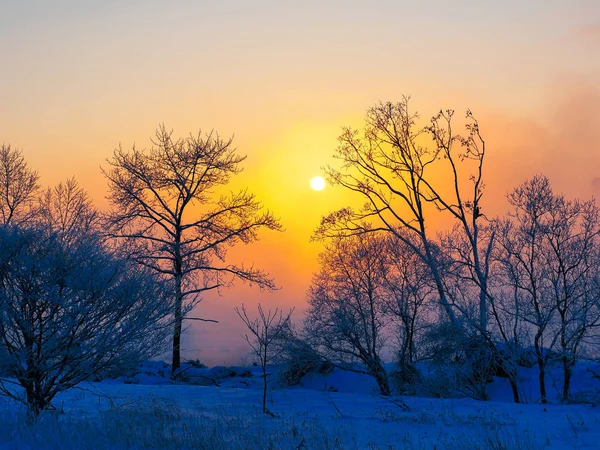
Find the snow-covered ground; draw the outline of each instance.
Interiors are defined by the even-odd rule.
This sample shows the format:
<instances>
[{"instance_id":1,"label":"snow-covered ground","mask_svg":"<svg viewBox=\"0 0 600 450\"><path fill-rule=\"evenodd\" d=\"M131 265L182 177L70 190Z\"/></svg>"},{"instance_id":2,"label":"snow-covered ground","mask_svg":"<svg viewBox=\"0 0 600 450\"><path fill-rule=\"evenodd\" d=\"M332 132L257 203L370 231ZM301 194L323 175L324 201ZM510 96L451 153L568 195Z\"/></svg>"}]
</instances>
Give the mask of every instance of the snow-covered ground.
<instances>
[{"instance_id":1,"label":"snow-covered ground","mask_svg":"<svg viewBox=\"0 0 600 450\"><path fill-rule=\"evenodd\" d=\"M245 367L201 369L189 368L185 384L171 384L168 379L169 368L161 362L148 362L141 367L139 373L132 377L85 384L80 388L61 393L54 402L58 413L47 414L32 428L23 423L24 412L16 405L6 400L0 402L0 449L116 449L120 448L293 449L541 449L600 449L600 409L588 404L513 404L511 391L504 379L496 379L488 386L492 401L484 402L467 399L449 399L397 396L386 399L377 395L374 381L366 376L347 372L313 373L305 377L302 386L286 389L269 389L268 407L276 417L265 416L260 410L262 381L258 367ZM600 388L600 380L593 374L600 371L597 364L581 363L576 367L573 390L576 396L589 396ZM523 369L521 382L524 399L535 403L537 389L535 369ZM554 370L548 378L550 400L556 401L560 381L559 370Z\"/></svg>"}]
</instances>

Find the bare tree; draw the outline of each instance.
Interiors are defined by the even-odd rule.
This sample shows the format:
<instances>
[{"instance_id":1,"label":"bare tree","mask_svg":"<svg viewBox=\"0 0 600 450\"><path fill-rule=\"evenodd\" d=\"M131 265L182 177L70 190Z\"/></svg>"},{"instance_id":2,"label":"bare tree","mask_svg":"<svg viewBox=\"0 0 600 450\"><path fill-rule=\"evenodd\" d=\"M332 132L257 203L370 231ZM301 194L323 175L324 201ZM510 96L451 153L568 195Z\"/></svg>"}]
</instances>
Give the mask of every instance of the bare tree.
<instances>
[{"instance_id":1,"label":"bare tree","mask_svg":"<svg viewBox=\"0 0 600 450\"><path fill-rule=\"evenodd\" d=\"M99 231L100 217L86 191L81 187L73 177L51 188L46 189L38 199L38 220L50 228L56 231L61 238L68 242L80 236L84 236L93 231Z\"/></svg>"},{"instance_id":2,"label":"bare tree","mask_svg":"<svg viewBox=\"0 0 600 450\"><path fill-rule=\"evenodd\" d=\"M480 393L483 398L487 398L487 384L493 374L501 373L508 378L513 392L513 398L516 403L520 402L518 379L518 363L521 356L521 343L523 324L518 308L514 308L515 297L504 288L502 265L498 261L498 233L504 229L499 219L487 219L477 225L476 229L479 252L479 256L475 258L474 245L462 225L455 225L450 232L440 234L440 246L444 255L444 280L448 296L452 301L453 306L461 313L464 339L456 341L467 346L470 354L479 351L479 357L471 359L476 388L474 392Z\"/></svg>"},{"instance_id":3,"label":"bare tree","mask_svg":"<svg viewBox=\"0 0 600 450\"><path fill-rule=\"evenodd\" d=\"M280 230L280 225L275 217L263 208L253 195L245 190L217 197L215 190L227 185L232 177L241 171L240 163L246 158L237 154L231 140L223 140L215 133L191 135L186 138L174 139L171 133L163 125L157 129L151 150L141 151L134 147L128 152L119 147L109 162L110 168L103 171L109 183L109 199L113 208L107 216L110 235L129 251L138 262L173 281L174 317L172 364L173 375L180 365L182 323L187 313L204 292L231 286L235 279L242 280L269 290L276 289L274 282L266 273L251 266L232 264L225 261L227 249L239 243L248 244L258 239L258 231L262 229Z\"/></svg>"},{"instance_id":4,"label":"bare tree","mask_svg":"<svg viewBox=\"0 0 600 450\"><path fill-rule=\"evenodd\" d=\"M306 334L311 337L313 345L333 364L344 369L367 374L375 378L382 395L390 395L388 376L380 356L380 352L384 343L383 331L385 324L383 293L386 264L385 240L381 236L366 233L356 236L336 239L326 245L325 250L320 256L321 269L314 277L308 293L309 306L305 321ZM358 366L356 362L364 363L364 367Z\"/></svg>"},{"instance_id":5,"label":"bare tree","mask_svg":"<svg viewBox=\"0 0 600 450\"><path fill-rule=\"evenodd\" d=\"M420 258L409 248L402 241L398 241L394 236L387 240L386 251L389 262L384 273L384 310L386 314L390 315L398 332L399 343L398 362L401 367L407 368L416 362L418 354L417 343L418 339L429 325L428 318L431 312L432 299L435 295L435 285L432 281L430 271Z\"/></svg>"},{"instance_id":6,"label":"bare tree","mask_svg":"<svg viewBox=\"0 0 600 450\"><path fill-rule=\"evenodd\" d=\"M170 324L166 321L171 311L164 297L161 285L153 274L133 263L116 257L101 244L100 236L89 234L68 245L58 232L36 224L24 226L1 226L0 232L0 392L26 405L32 422L45 409L49 409L56 394L102 373L129 366L159 353L165 342ZM23 391L14 388L20 386Z\"/></svg>"},{"instance_id":7,"label":"bare tree","mask_svg":"<svg viewBox=\"0 0 600 450\"><path fill-rule=\"evenodd\" d=\"M240 318L250 331L251 337L247 334L243 335L245 339L258 359L263 373L263 392L262 407L265 414L273 415L267 408L266 404L267 398L267 366L272 361L275 356L272 344L276 342L289 328L290 319L293 312L293 308L284 316L282 312L277 309L265 313L260 303L258 307L259 318L250 319L247 314L246 307L242 304L241 309L236 307L235 310Z\"/></svg>"},{"instance_id":8,"label":"bare tree","mask_svg":"<svg viewBox=\"0 0 600 450\"><path fill-rule=\"evenodd\" d=\"M515 300L515 311L519 311L522 318L533 327L533 342L539 373L540 396L543 403L547 402L547 393L545 379L547 354L545 346L551 343L546 340L549 328L556 310L555 304L551 300L551 285L549 281L549 268L544 260L547 249L544 235L547 228L548 215L553 207L554 198L548 178L537 176L516 188L507 196L512 209L509 213L509 220L500 225L499 239L500 247L497 257L501 264L507 284L512 288L512 295Z\"/></svg>"},{"instance_id":9,"label":"bare tree","mask_svg":"<svg viewBox=\"0 0 600 450\"><path fill-rule=\"evenodd\" d=\"M445 290L438 249L427 219L435 209L447 212L457 220L469 244L469 254L465 262L473 268L474 280L480 289L480 329L485 332L487 324L487 272L485 256L488 251L487 245L480 240L479 225L483 215L481 205L483 190L483 165L485 154L485 143L480 134L478 123L469 111L467 115L467 136L454 135L452 124L454 112L450 109L431 118L431 125L420 128L417 124L418 115L409 112L408 99L404 98L400 103L380 103L367 112L364 134L349 128L344 130L335 157L341 161L341 169L328 168L327 173L331 182L357 193L367 200L365 207L359 211L347 208L334 212L323 219L316 236L349 235L367 231L362 225L364 220L376 220L372 230L390 232L412 249L428 267L436 287L440 303L451 322L456 324L455 312ZM466 175L458 168L467 163ZM466 180L472 184L468 189L463 188ZM429 147L425 143L428 138L434 143Z\"/></svg>"},{"instance_id":10,"label":"bare tree","mask_svg":"<svg viewBox=\"0 0 600 450\"><path fill-rule=\"evenodd\" d=\"M546 402L545 369L547 356L545 347L558 347L563 365L562 399L568 401L572 369L581 346L588 334L600 325L600 315L597 286L600 225L600 210L593 201L567 200L564 196L553 193L548 177L536 176L515 189L508 197L513 208L510 221L505 224L500 240L502 248L501 258L507 278L519 300L523 318L534 327L534 346L539 368L541 402Z\"/></svg>"},{"instance_id":11,"label":"bare tree","mask_svg":"<svg viewBox=\"0 0 600 450\"><path fill-rule=\"evenodd\" d=\"M554 338L560 351L563 368L563 379L562 398L564 402L569 399L572 370L582 343L589 332L600 325L600 310L598 306L598 293L595 282L599 274L598 261L600 226L600 211L594 200L583 202L577 200L569 201L562 195L555 195L553 204L544 233L547 243L544 259L549 269L549 277L552 288L550 292L556 309L558 321L558 330Z\"/></svg>"},{"instance_id":12,"label":"bare tree","mask_svg":"<svg viewBox=\"0 0 600 450\"><path fill-rule=\"evenodd\" d=\"M38 181L39 177L36 171L32 171L28 166L20 150L12 149L9 143L0 145L0 216L2 224L9 224L22 221L27 219L31 210L30 206L38 187Z\"/></svg>"},{"instance_id":13,"label":"bare tree","mask_svg":"<svg viewBox=\"0 0 600 450\"><path fill-rule=\"evenodd\" d=\"M488 298L491 319L491 335L503 345L494 347L501 362L502 369L509 381L512 390L514 403L519 403L521 399L519 381L519 368L523 355L523 346L528 336L529 325L523 316L524 312L524 301L520 286L522 274L518 272L518 268L512 264L514 262L504 246L513 232L511 222L498 220L493 224L499 245L495 247L493 256L495 272L492 278L495 284L489 288L492 293Z\"/></svg>"}]
</instances>

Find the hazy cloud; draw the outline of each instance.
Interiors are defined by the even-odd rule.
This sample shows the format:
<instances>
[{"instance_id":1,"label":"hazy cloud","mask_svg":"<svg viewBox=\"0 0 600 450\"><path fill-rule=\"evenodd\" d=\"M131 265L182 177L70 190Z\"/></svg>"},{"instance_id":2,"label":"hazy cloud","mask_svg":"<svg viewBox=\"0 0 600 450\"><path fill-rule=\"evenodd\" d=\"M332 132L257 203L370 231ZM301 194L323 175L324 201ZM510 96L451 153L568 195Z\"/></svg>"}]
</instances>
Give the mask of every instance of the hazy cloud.
<instances>
[{"instance_id":1,"label":"hazy cloud","mask_svg":"<svg viewBox=\"0 0 600 450\"><path fill-rule=\"evenodd\" d=\"M572 31L571 36L578 39L582 39L600 44L600 24L591 24L579 27Z\"/></svg>"},{"instance_id":2,"label":"hazy cloud","mask_svg":"<svg viewBox=\"0 0 600 450\"><path fill-rule=\"evenodd\" d=\"M505 198L505 194L519 184L537 174L542 173L549 177L556 192L561 192L572 198L576 197L585 199L593 195L600 197L600 176L597 171L600 166L600 117L597 113L600 109L600 90L593 86L581 84L576 86L574 82L556 86L548 96L546 104L539 107L536 113L528 116L520 116L505 114L490 114L481 118L480 123L490 149L486 177L488 187L486 208L490 209L493 214L503 214L507 206Z\"/></svg>"},{"instance_id":3,"label":"hazy cloud","mask_svg":"<svg viewBox=\"0 0 600 450\"><path fill-rule=\"evenodd\" d=\"M600 177L596 177L592 179L591 183L593 194L596 196L600 196Z\"/></svg>"}]
</instances>

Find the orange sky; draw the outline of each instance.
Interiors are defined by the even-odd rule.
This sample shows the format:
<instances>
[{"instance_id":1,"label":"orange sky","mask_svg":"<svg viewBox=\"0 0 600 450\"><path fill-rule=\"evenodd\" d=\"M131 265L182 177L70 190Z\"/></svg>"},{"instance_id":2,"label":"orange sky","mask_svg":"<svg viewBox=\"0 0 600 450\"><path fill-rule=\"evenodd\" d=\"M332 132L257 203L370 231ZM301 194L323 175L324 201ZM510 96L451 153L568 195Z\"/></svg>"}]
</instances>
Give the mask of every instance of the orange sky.
<instances>
[{"instance_id":1,"label":"orange sky","mask_svg":"<svg viewBox=\"0 0 600 450\"><path fill-rule=\"evenodd\" d=\"M329 187L319 193L309 190L309 180L328 164L342 125L360 125L365 110L377 100L398 100L403 93L413 96L413 106L427 118L442 106L462 111L469 106L478 117L489 147L487 209L498 214L505 210L504 193L526 178L541 171L550 177L556 189L583 198L600 192L600 4L596 0L496 1L301 1L179 1L169 5L156 1L61 1L4 2L0 3L0 140L22 149L30 165L39 171L46 186L74 175L102 208L106 185L99 168L117 145L145 147L158 124L163 122L178 135L214 128L224 136L233 134L240 153L248 155L243 174L232 184L250 187L281 219L286 232L265 234L259 243L233 251L232 256L257 263L272 273L283 289L270 295L242 287L205 298L197 314L222 321L218 324L192 324L185 338L185 356L197 357L211 364L238 362L247 347L239 335L244 330L232 309L243 301L252 306L259 301L268 306L304 308L304 298L320 245L307 242L322 215L350 201L347 194Z\"/></svg>"}]
</instances>

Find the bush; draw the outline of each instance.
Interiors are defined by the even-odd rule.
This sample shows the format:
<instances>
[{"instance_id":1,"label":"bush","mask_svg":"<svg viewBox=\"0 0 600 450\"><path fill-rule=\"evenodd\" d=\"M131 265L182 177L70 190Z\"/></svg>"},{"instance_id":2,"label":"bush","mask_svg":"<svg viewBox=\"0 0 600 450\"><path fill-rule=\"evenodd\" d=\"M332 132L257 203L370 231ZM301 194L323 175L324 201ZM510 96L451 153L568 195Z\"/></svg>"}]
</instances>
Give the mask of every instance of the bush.
<instances>
[{"instance_id":1,"label":"bush","mask_svg":"<svg viewBox=\"0 0 600 450\"><path fill-rule=\"evenodd\" d=\"M317 368L318 373L325 375L329 375L330 374L334 371L334 367L332 363L328 361L321 361L318 365L318 370Z\"/></svg>"},{"instance_id":2,"label":"bush","mask_svg":"<svg viewBox=\"0 0 600 450\"><path fill-rule=\"evenodd\" d=\"M187 360L187 364L188 364L194 368L199 369L207 368L207 366L201 362L200 361L199 359L194 359L196 360Z\"/></svg>"},{"instance_id":3,"label":"bush","mask_svg":"<svg viewBox=\"0 0 600 450\"><path fill-rule=\"evenodd\" d=\"M300 384L304 376L313 371L322 368L323 361L314 348L304 340L295 335L292 329L288 329L280 338L277 342L277 361L281 365L281 369L279 373L279 383L285 387L295 386Z\"/></svg>"},{"instance_id":4,"label":"bush","mask_svg":"<svg viewBox=\"0 0 600 450\"><path fill-rule=\"evenodd\" d=\"M416 393L415 386L423 381L422 375L415 365L407 362L398 361L396 370L392 371L390 374L390 378L395 382L398 393L414 395Z\"/></svg>"},{"instance_id":5,"label":"bush","mask_svg":"<svg viewBox=\"0 0 600 450\"><path fill-rule=\"evenodd\" d=\"M236 371L230 367L220 366L215 366L208 371L206 375L211 378L218 380L222 379L229 378L236 376Z\"/></svg>"},{"instance_id":6,"label":"bush","mask_svg":"<svg viewBox=\"0 0 600 450\"><path fill-rule=\"evenodd\" d=\"M425 337L433 365L433 376L429 382L431 393L443 397L460 393L479 400L488 400L486 386L498 372L502 366L498 353L492 345L478 334L472 333L448 323L443 323L431 328Z\"/></svg>"},{"instance_id":7,"label":"bush","mask_svg":"<svg viewBox=\"0 0 600 450\"><path fill-rule=\"evenodd\" d=\"M532 347L528 347L521 350L517 363L519 367L530 368L536 367L538 363L537 362L537 358L535 353L535 349Z\"/></svg>"}]
</instances>

